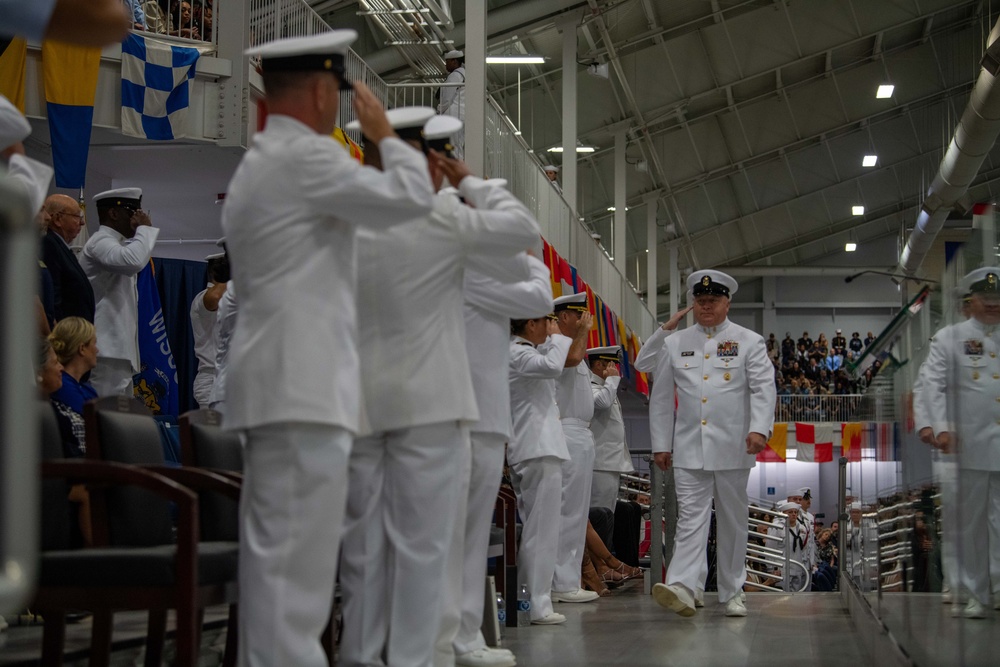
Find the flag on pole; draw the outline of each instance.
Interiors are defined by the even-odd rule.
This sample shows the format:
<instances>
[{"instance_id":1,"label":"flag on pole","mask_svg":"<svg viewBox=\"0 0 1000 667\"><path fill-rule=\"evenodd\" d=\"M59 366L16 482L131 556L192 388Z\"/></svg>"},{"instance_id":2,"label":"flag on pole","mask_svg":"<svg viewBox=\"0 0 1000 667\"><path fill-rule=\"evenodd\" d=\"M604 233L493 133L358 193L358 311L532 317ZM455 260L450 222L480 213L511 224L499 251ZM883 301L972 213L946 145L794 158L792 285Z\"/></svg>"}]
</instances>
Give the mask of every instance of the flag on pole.
<instances>
[{"instance_id":1,"label":"flag on pole","mask_svg":"<svg viewBox=\"0 0 1000 667\"><path fill-rule=\"evenodd\" d=\"M26 62L26 42L24 38L12 38L0 37L0 94L7 98L23 115L25 108Z\"/></svg>"},{"instance_id":2,"label":"flag on pole","mask_svg":"<svg viewBox=\"0 0 1000 667\"><path fill-rule=\"evenodd\" d=\"M862 423L842 423L842 437L841 448L842 456L853 462L857 462L861 461L862 438Z\"/></svg>"},{"instance_id":3,"label":"flag on pole","mask_svg":"<svg viewBox=\"0 0 1000 667\"><path fill-rule=\"evenodd\" d=\"M787 437L788 423L774 423L772 436L768 441L764 450L756 455L756 461L764 463L769 462L784 463L787 459Z\"/></svg>"},{"instance_id":4,"label":"flag on pole","mask_svg":"<svg viewBox=\"0 0 1000 667\"><path fill-rule=\"evenodd\" d=\"M56 187L76 189L84 187L101 53L100 49L83 47L47 40L42 43L42 62L44 90L51 142Z\"/></svg>"},{"instance_id":5,"label":"flag on pole","mask_svg":"<svg viewBox=\"0 0 1000 667\"><path fill-rule=\"evenodd\" d=\"M153 414L178 416L179 406L179 387L176 364L172 355L166 329L152 261L137 275L138 315L138 344L140 356L140 372L133 377L134 396L146 405Z\"/></svg>"},{"instance_id":6,"label":"flag on pole","mask_svg":"<svg viewBox=\"0 0 1000 667\"><path fill-rule=\"evenodd\" d=\"M821 463L833 461L833 425L829 423L797 423L795 425L797 448L796 461Z\"/></svg>"},{"instance_id":7,"label":"flag on pole","mask_svg":"<svg viewBox=\"0 0 1000 667\"><path fill-rule=\"evenodd\" d=\"M122 133L129 136L157 140L169 140L187 136L187 113L189 105L189 81L195 77L196 64L200 54L199 49L177 46L148 37L129 33L122 45L121 93L122 101Z\"/></svg>"},{"instance_id":8,"label":"flag on pole","mask_svg":"<svg viewBox=\"0 0 1000 667\"><path fill-rule=\"evenodd\" d=\"M881 422L876 425L875 433L876 437L876 460L881 461L896 461L896 431L897 424L894 422Z\"/></svg>"}]
</instances>

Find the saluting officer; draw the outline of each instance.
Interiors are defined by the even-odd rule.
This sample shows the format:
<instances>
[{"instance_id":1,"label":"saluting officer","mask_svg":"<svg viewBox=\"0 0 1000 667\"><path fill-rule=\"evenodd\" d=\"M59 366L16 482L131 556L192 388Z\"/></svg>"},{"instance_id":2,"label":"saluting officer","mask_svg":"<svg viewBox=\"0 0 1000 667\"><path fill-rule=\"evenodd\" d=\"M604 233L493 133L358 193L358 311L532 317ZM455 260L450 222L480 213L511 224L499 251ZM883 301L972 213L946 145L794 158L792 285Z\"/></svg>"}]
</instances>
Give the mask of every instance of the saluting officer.
<instances>
[{"instance_id":1,"label":"saluting officer","mask_svg":"<svg viewBox=\"0 0 1000 667\"><path fill-rule=\"evenodd\" d=\"M694 294L696 326L670 335L660 356L650 402L650 429L655 462L663 471L673 465L679 513L673 556L667 574L667 584L655 584L653 594L658 603L686 617L695 614L694 595L706 549L713 496L716 505L719 601L726 605L726 616L746 616L741 594L745 580L748 510L747 481L757 453L764 449L773 425L776 394L773 369L762 336L727 320L730 301L738 286L734 278L715 270L692 272L687 283Z\"/></svg>"},{"instance_id":2,"label":"saluting officer","mask_svg":"<svg viewBox=\"0 0 1000 667\"><path fill-rule=\"evenodd\" d=\"M552 589L552 601L580 603L595 600L600 596L595 592L582 589L580 585L582 563L588 520L595 451L593 434L590 430L590 422L594 414L594 399L590 383L591 372L584 362L590 325L583 326L583 315L589 315L586 292L556 298L554 302L554 310L562 334L573 339L564 369L556 381L556 401L559 407L560 419L570 457L563 465L562 486L562 519L559 534L559 547Z\"/></svg>"},{"instance_id":3,"label":"saluting officer","mask_svg":"<svg viewBox=\"0 0 1000 667\"><path fill-rule=\"evenodd\" d=\"M921 402L930 417L921 420L929 423L933 432L932 444L946 454L958 453L958 486L964 498L958 509L960 532L960 580L970 599L965 607L955 611L967 618L985 618L991 603L990 554L1000 549L1000 424L1000 271L999 267L984 267L970 272L963 281L966 292L971 294L969 305L970 319L940 330L933 338L927 358L921 371Z\"/></svg>"},{"instance_id":4,"label":"saluting officer","mask_svg":"<svg viewBox=\"0 0 1000 667\"><path fill-rule=\"evenodd\" d=\"M591 382L594 400L594 414L591 424L595 445L595 454L590 507L602 507L614 511L617 502L621 474L634 471L625 436L625 429L620 402L616 396L621 378L618 368L621 351L621 346L606 346L587 349L588 361L591 371Z\"/></svg>"},{"instance_id":5,"label":"saluting officer","mask_svg":"<svg viewBox=\"0 0 1000 667\"><path fill-rule=\"evenodd\" d=\"M252 48L246 54L260 57L266 99L270 112L265 126L243 157L229 186L221 216L240 304L230 355L225 426L245 433L244 480L241 499L239 664L308 667L328 664L319 638L329 618L347 493L348 454L359 423L359 361L357 349L355 233L362 226L390 227L428 212L434 200L425 157L397 138L377 98L362 84L355 84L354 108L368 137L380 146L385 173L360 166L331 135L338 116L341 91L353 87L346 76L345 55L357 35L353 30L336 30L309 37L280 39Z\"/></svg>"}]
</instances>

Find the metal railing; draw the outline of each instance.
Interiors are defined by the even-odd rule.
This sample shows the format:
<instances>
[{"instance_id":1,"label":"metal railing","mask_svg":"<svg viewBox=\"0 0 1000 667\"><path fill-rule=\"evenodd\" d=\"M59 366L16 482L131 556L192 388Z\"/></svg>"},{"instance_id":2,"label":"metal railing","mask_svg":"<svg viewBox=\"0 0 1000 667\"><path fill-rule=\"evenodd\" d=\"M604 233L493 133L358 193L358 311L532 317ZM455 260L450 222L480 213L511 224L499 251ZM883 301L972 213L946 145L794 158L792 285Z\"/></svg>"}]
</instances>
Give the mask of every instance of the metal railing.
<instances>
[{"instance_id":1,"label":"metal railing","mask_svg":"<svg viewBox=\"0 0 1000 667\"><path fill-rule=\"evenodd\" d=\"M778 395L775 407L775 420L781 422L841 422L853 420L865 401L865 396L861 394L839 395L796 395Z\"/></svg>"},{"instance_id":2,"label":"metal railing","mask_svg":"<svg viewBox=\"0 0 1000 667\"><path fill-rule=\"evenodd\" d=\"M250 11L249 42L251 46L280 38L309 36L333 30L304 0L250 0Z\"/></svg>"},{"instance_id":3,"label":"metal railing","mask_svg":"<svg viewBox=\"0 0 1000 667\"><path fill-rule=\"evenodd\" d=\"M133 32L140 35L152 35L159 39L173 41L182 46L193 46L204 52L213 51L218 42L214 19L214 11L212 6L192 7L189 17L185 21L179 4L173 11L154 15L146 12L146 3L142 3L144 15L144 29L140 30L134 27L136 22L128 4L123 1L126 10L133 22ZM212 45L211 49L206 47Z\"/></svg>"}]
</instances>

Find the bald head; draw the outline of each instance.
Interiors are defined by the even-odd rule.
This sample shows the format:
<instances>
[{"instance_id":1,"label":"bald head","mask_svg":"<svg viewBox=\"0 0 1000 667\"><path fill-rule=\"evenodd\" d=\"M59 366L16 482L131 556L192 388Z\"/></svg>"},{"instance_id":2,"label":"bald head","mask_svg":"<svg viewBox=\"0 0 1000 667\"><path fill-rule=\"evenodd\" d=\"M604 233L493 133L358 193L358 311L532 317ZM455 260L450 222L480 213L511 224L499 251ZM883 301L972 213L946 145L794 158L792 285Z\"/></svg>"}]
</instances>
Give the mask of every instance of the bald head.
<instances>
[{"instance_id":1,"label":"bald head","mask_svg":"<svg viewBox=\"0 0 1000 667\"><path fill-rule=\"evenodd\" d=\"M61 236L68 245L78 236L84 225L84 220L79 203L71 197L61 194L55 194L48 197L44 202L42 210L48 229Z\"/></svg>"}]
</instances>

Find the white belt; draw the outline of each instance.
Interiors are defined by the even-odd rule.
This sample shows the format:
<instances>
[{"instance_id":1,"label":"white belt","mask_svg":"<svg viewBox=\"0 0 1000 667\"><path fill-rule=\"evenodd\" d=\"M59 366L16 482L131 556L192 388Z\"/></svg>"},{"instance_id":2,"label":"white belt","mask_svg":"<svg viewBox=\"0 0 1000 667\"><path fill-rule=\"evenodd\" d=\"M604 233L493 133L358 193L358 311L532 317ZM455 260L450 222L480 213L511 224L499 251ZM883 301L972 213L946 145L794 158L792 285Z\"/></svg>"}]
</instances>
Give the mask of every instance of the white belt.
<instances>
[{"instance_id":1,"label":"white belt","mask_svg":"<svg viewBox=\"0 0 1000 667\"><path fill-rule=\"evenodd\" d=\"M565 425L578 426L584 428L590 428L590 422L574 418L562 418L561 423Z\"/></svg>"}]
</instances>

